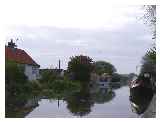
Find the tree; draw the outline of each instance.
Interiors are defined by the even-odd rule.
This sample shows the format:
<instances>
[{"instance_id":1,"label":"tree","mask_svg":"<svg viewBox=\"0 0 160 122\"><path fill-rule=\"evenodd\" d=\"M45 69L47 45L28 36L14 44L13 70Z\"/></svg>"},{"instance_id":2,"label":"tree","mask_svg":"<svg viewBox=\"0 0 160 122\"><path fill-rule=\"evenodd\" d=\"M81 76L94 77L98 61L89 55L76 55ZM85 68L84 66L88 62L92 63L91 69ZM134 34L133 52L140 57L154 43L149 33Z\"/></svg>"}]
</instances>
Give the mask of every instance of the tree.
<instances>
[{"instance_id":1,"label":"tree","mask_svg":"<svg viewBox=\"0 0 160 122\"><path fill-rule=\"evenodd\" d=\"M151 81L153 85L154 83L154 88L155 90L156 74L156 50L155 41L153 45L149 50L148 50L142 60L142 65L140 73L142 75L146 72L150 74L152 78ZM155 40L156 38L156 5L146 5L145 7L144 5L145 11L144 16L143 16L145 23L149 25L151 28L153 38L151 39Z\"/></svg>"},{"instance_id":2,"label":"tree","mask_svg":"<svg viewBox=\"0 0 160 122\"><path fill-rule=\"evenodd\" d=\"M115 73L112 75L112 79L111 82L120 82L121 77L122 76L117 73Z\"/></svg>"},{"instance_id":3,"label":"tree","mask_svg":"<svg viewBox=\"0 0 160 122\"><path fill-rule=\"evenodd\" d=\"M5 68L5 95L6 103L5 101L6 107L6 113L13 111L17 106L20 107L24 105L28 99L28 97L32 91L32 90L26 76L25 77L24 71L24 67L22 65L18 65L17 63L10 61L6 61Z\"/></svg>"},{"instance_id":4,"label":"tree","mask_svg":"<svg viewBox=\"0 0 160 122\"><path fill-rule=\"evenodd\" d=\"M71 57L69 62L68 65L68 72L73 74L74 79L76 80L85 81L90 79L90 74L93 69L93 62L91 58L87 56L80 55L80 56Z\"/></svg>"},{"instance_id":5,"label":"tree","mask_svg":"<svg viewBox=\"0 0 160 122\"><path fill-rule=\"evenodd\" d=\"M98 61L94 63L95 65L95 72L100 75L104 73L114 74L112 73L116 72L116 69L111 63L104 61Z\"/></svg>"},{"instance_id":6,"label":"tree","mask_svg":"<svg viewBox=\"0 0 160 122\"><path fill-rule=\"evenodd\" d=\"M154 45L154 47L149 49L146 54L147 57L151 59L150 60L154 61L152 62L156 64L156 47Z\"/></svg>"},{"instance_id":7,"label":"tree","mask_svg":"<svg viewBox=\"0 0 160 122\"><path fill-rule=\"evenodd\" d=\"M145 5L144 8L145 8L145 12L143 17L146 24L148 24L151 28L152 35L154 40L156 39L156 5ZM148 57L152 59L156 64L156 48L155 43L154 41L153 47L152 47L148 50L146 54L148 55Z\"/></svg>"},{"instance_id":8,"label":"tree","mask_svg":"<svg viewBox=\"0 0 160 122\"><path fill-rule=\"evenodd\" d=\"M156 77L156 65L155 60L154 60L151 58L149 57L151 56L146 54L143 58L142 63L143 63L141 69L140 73L142 74L146 73L146 72L150 74L154 81L155 83Z\"/></svg>"},{"instance_id":9,"label":"tree","mask_svg":"<svg viewBox=\"0 0 160 122\"><path fill-rule=\"evenodd\" d=\"M144 18L145 24L147 24L151 27L153 35L153 39L157 38L156 37L156 5L146 5L144 6L145 12L143 18Z\"/></svg>"},{"instance_id":10,"label":"tree","mask_svg":"<svg viewBox=\"0 0 160 122\"><path fill-rule=\"evenodd\" d=\"M20 96L23 94L23 91L29 92L30 91L28 87L27 77L26 77L24 73L24 69L23 66L19 65L14 62L8 61L6 61L5 72L6 76L5 74L5 78L6 94L6 98L10 98L8 96L12 97L15 96L15 97Z\"/></svg>"}]
</instances>

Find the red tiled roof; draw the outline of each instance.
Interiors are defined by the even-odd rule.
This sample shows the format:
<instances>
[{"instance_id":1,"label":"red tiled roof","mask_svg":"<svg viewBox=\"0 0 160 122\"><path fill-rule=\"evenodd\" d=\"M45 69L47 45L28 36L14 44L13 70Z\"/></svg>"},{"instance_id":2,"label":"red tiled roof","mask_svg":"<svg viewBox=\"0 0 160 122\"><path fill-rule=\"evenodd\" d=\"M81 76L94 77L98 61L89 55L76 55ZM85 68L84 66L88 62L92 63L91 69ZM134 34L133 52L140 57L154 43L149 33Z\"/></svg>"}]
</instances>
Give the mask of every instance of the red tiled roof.
<instances>
[{"instance_id":1,"label":"red tiled roof","mask_svg":"<svg viewBox=\"0 0 160 122\"><path fill-rule=\"evenodd\" d=\"M4 57L8 60L14 61L18 63L25 64L33 65L37 66L41 66L37 64L25 51L20 49L14 48L12 48L5 46L5 56L7 57Z\"/></svg>"}]
</instances>

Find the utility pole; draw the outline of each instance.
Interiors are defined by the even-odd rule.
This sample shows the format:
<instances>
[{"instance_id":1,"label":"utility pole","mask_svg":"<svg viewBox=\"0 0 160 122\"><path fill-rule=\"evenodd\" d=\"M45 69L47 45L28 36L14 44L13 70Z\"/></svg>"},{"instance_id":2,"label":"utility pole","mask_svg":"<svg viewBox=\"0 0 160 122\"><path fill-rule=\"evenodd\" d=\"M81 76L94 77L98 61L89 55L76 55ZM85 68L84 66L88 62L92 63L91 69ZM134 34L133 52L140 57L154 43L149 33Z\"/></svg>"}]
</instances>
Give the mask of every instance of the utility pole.
<instances>
[{"instance_id":1,"label":"utility pole","mask_svg":"<svg viewBox=\"0 0 160 122\"><path fill-rule=\"evenodd\" d=\"M59 101L59 97L58 99L58 109L60 105Z\"/></svg>"},{"instance_id":2,"label":"utility pole","mask_svg":"<svg viewBox=\"0 0 160 122\"><path fill-rule=\"evenodd\" d=\"M60 68L60 63L61 63L59 59L59 71L61 67Z\"/></svg>"}]
</instances>

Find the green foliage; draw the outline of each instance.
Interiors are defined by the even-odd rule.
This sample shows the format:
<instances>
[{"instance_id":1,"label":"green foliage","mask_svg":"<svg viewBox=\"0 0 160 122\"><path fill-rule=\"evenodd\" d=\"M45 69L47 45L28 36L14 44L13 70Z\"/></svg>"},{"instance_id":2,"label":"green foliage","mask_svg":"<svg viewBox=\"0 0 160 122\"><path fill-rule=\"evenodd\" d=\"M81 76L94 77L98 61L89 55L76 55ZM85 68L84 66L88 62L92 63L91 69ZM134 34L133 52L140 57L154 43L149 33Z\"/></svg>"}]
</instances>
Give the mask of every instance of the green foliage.
<instances>
[{"instance_id":1,"label":"green foliage","mask_svg":"<svg viewBox=\"0 0 160 122\"><path fill-rule=\"evenodd\" d=\"M141 69L141 73L148 72L150 72L155 78L156 60L156 46L153 46L153 47L149 49L149 52L148 50L146 54L143 58L143 62L142 62L143 64ZM156 5L145 5L144 8L145 8L145 12L143 17L147 24L148 24L153 28L151 28L153 36L152 40L153 39L156 39Z\"/></svg>"},{"instance_id":2,"label":"green foliage","mask_svg":"<svg viewBox=\"0 0 160 122\"><path fill-rule=\"evenodd\" d=\"M155 42L153 44L155 45L153 46L149 49L143 58L142 67L141 66L140 76L144 74L146 72L150 74L151 78L151 81L154 85L156 81L156 49ZM155 41L156 41L156 5L146 5L144 6L145 10L143 18L146 24L147 24L151 27L150 30L152 33L152 39Z\"/></svg>"},{"instance_id":3,"label":"green foliage","mask_svg":"<svg viewBox=\"0 0 160 122\"><path fill-rule=\"evenodd\" d=\"M111 82L120 82L121 77L122 76L117 73L115 73L112 75L112 79Z\"/></svg>"},{"instance_id":4,"label":"green foliage","mask_svg":"<svg viewBox=\"0 0 160 122\"><path fill-rule=\"evenodd\" d=\"M62 98L68 94L68 92L76 91L80 89L80 82L78 81L72 81L68 80L68 77L67 76L61 77L59 77L58 72L55 72L57 71L50 69L46 69L48 70L44 70L41 72L41 76L40 83L42 90L43 88L42 93L42 95L45 96L50 99L57 99Z\"/></svg>"},{"instance_id":5,"label":"green foliage","mask_svg":"<svg viewBox=\"0 0 160 122\"><path fill-rule=\"evenodd\" d=\"M30 96L33 97L34 97L39 95L42 89L42 85L37 81L29 81L28 84L30 88L30 89L32 92Z\"/></svg>"},{"instance_id":6,"label":"green foliage","mask_svg":"<svg viewBox=\"0 0 160 122\"><path fill-rule=\"evenodd\" d=\"M6 74L5 79L6 79L6 83L10 83L14 81L19 82L17 83L22 83L23 85L23 82L27 81L27 78L24 73L24 69L23 65L19 65L14 62L10 61L6 61L6 66L5 64L6 69L5 70Z\"/></svg>"},{"instance_id":7,"label":"green foliage","mask_svg":"<svg viewBox=\"0 0 160 122\"><path fill-rule=\"evenodd\" d=\"M12 96L18 96L16 97L23 95L23 91L30 92L30 90L27 83L27 78L24 73L24 67L23 67L19 65L14 62L8 61L6 61L6 67L5 72L6 74L5 78L6 86L6 95L9 96L7 95Z\"/></svg>"},{"instance_id":8,"label":"green foliage","mask_svg":"<svg viewBox=\"0 0 160 122\"><path fill-rule=\"evenodd\" d=\"M87 56L80 55L80 56L71 57L69 62L68 65L68 69L69 73L72 73L75 80L86 81L90 79L90 74L93 69L93 62L91 58Z\"/></svg>"},{"instance_id":9,"label":"green foliage","mask_svg":"<svg viewBox=\"0 0 160 122\"><path fill-rule=\"evenodd\" d=\"M156 77L156 60L153 58L152 58L151 54L148 54L148 53L143 57L143 61L142 64L143 62L141 69L140 74L146 73L146 72L150 74L154 80L155 83ZM153 56L154 58L154 53Z\"/></svg>"},{"instance_id":10,"label":"green foliage","mask_svg":"<svg viewBox=\"0 0 160 122\"><path fill-rule=\"evenodd\" d=\"M110 63L105 61L99 61L95 62L95 72L100 75L104 73L108 73L111 74L115 72L116 72L116 68Z\"/></svg>"},{"instance_id":11,"label":"green foliage","mask_svg":"<svg viewBox=\"0 0 160 122\"><path fill-rule=\"evenodd\" d=\"M59 80L58 79L51 83L47 88L48 89L43 89L43 93L42 91L43 96L45 96L50 99L60 99L64 98L68 95L74 93L72 92L80 91L81 85L80 87L80 82L76 81L76 82L73 81Z\"/></svg>"},{"instance_id":12,"label":"green foliage","mask_svg":"<svg viewBox=\"0 0 160 122\"><path fill-rule=\"evenodd\" d=\"M155 45L152 49L151 47L149 51L147 51L146 55L151 61L152 59L152 62L156 64L156 48Z\"/></svg>"},{"instance_id":13,"label":"green foliage","mask_svg":"<svg viewBox=\"0 0 160 122\"><path fill-rule=\"evenodd\" d=\"M10 61L6 61L5 68L6 68L5 71L6 76L5 77L5 87L6 103L6 112L9 108L13 109L16 106L23 106L27 100L27 98L31 92L31 88L29 82L28 84L27 78L24 73L24 69L23 65L16 64L15 62Z\"/></svg>"},{"instance_id":14,"label":"green foliage","mask_svg":"<svg viewBox=\"0 0 160 122\"><path fill-rule=\"evenodd\" d=\"M51 85L52 83L53 82L54 82L57 77L57 73L54 71L50 69L46 70L45 71L41 73L41 77L40 82L43 86L43 87L47 87Z\"/></svg>"},{"instance_id":15,"label":"green foliage","mask_svg":"<svg viewBox=\"0 0 160 122\"><path fill-rule=\"evenodd\" d=\"M74 90L72 89L77 89L81 86L76 82L67 81L61 80L57 80L53 83L52 87L56 93L65 92L66 91L70 91L71 89Z\"/></svg>"}]
</instances>

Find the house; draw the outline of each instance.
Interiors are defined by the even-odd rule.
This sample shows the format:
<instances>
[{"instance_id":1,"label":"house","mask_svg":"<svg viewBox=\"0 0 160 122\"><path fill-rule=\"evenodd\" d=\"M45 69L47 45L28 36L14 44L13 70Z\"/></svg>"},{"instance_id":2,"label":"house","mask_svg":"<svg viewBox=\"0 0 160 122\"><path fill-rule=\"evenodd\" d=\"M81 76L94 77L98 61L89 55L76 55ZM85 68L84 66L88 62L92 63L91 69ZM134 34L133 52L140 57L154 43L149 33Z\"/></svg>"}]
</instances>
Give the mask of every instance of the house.
<instances>
[{"instance_id":1,"label":"house","mask_svg":"<svg viewBox=\"0 0 160 122\"><path fill-rule=\"evenodd\" d=\"M9 41L7 46L5 46L5 59L7 60L16 62L18 64L24 65L24 73L28 78L28 80L36 80L40 78L39 71L40 65L37 64L24 50L16 48L15 42L14 44L12 39L10 43Z\"/></svg>"}]
</instances>

